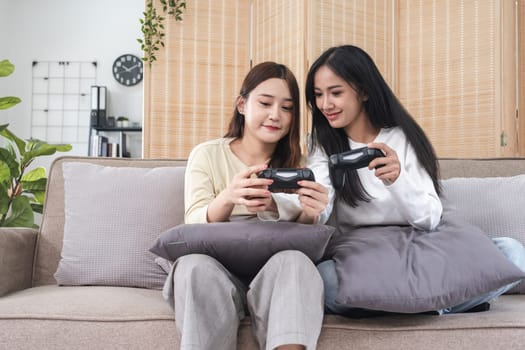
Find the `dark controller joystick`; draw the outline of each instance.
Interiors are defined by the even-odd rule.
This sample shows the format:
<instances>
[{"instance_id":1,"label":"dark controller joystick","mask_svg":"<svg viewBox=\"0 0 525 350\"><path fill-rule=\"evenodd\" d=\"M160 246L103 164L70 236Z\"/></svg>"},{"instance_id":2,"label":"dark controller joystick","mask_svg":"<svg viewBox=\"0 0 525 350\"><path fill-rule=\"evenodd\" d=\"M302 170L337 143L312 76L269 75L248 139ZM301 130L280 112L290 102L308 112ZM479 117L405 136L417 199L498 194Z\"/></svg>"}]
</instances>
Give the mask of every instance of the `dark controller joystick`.
<instances>
[{"instance_id":1,"label":"dark controller joystick","mask_svg":"<svg viewBox=\"0 0 525 350\"><path fill-rule=\"evenodd\" d=\"M296 189L300 187L297 183L297 181L304 180L315 181L314 173L311 169L307 168L270 168L262 171L258 173L258 177L261 178L273 179L274 181L269 187L269 191L288 189Z\"/></svg>"},{"instance_id":2,"label":"dark controller joystick","mask_svg":"<svg viewBox=\"0 0 525 350\"><path fill-rule=\"evenodd\" d=\"M373 148L364 147L336 154L334 154L329 157L329 169L334 188L339 189L343 187L345 179L345 170L353 170L365 167L367 167L372 160L376 158L385 156L381 150ZM384 165L381 165L375 168L381 168Z\"/></svg>"}]
</instances>

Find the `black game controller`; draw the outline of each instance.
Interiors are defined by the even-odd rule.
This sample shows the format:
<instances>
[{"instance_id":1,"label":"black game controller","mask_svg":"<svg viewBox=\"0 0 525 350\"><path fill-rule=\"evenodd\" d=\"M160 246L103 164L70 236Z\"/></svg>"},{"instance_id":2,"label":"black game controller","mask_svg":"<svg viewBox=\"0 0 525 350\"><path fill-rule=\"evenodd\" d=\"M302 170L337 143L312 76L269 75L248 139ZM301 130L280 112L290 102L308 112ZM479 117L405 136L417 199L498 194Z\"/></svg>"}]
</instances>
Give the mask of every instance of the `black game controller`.
<instances>
[{"instance_id":1,"label":"black game controller","mask_svg":"<svg viewBox=\"0 0 525 350\"><path fill-rule=\"evenodd\" d=\"M315 181L314 173L311 169L307 168L268 168L258 173L259 178L273 179L274 181L269 187L269 191L288 189L296 189L300 188L297 182L303 180Z\"/></svg>"},{"instance_id":2,"label":"black game controller","mask_svg":"<svg viewBox=\"0 0 525 350\"><path fill-rule=\"evenodd\" d=\"M385 157L384 153L381 150L373 148L364 147L331 155L329 158L329 169L334 187L337 189L343 188L345 177L345 170L353 170L365 167L367 167L372 160L378 157ZM384 166L380 165L377 168Z\"/></svg>"}]
</instances>

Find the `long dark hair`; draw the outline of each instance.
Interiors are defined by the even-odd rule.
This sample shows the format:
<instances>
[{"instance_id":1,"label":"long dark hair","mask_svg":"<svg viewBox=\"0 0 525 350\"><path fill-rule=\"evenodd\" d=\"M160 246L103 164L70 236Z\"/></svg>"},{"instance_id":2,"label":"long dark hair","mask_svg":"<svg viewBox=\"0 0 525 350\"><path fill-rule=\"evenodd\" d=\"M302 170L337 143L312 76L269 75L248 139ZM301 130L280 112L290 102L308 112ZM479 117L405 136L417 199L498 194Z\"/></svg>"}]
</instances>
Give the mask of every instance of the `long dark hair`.
<instances>
[{"instance_id":1,"label":"long dark hair","mask_svg":"<svg viewBox=\"0 0 525 350\"><path fill-rule=\"evenodd\" d=\"M299 167L301 159L300 134L300 95L298 83L293 73L284 65L273 62L264 62L254 66L249 72L243 82L239 94L242 98L247 99L249 95L258 85L267 80L273 78L283 79L286 82L291 94L293 106L291 124L288 134L279 141L271 158L268 165L275 168L279 167L290 168ZM244 134L244 116L235 108L226 133L223 137L228 137L241 138Z\"/></svg>"},{"instance_id":2,"label":"long dark hair","mask_svg":"<svg viewBox=\"0 0 525 350\"><path fill-rule=\"evenodd\" d=\"M343 128L332 128L316 104L314 81L315 74L321 66L326 66L350 85L361 96L368 96L367 100L363 102L365 112L372 125L376 128L387 128L399 126L403 131L416 153L417 158L432 179L437 194L441 192L439 181L439 166L433 146L422 129L404 107L394 94L380 73L372 58L364 51L356 46L344 45L327 49L313 64L309 70L306 81L306 98L307 104L312 113L313 122L312 122L310 150L320 145L327 155L338 153L350 150L348 136ZM370 197L363 187L355 170L351 171L347 170L345 174L346 180L343 187L338 194L345 202L354 207L358 205L359 200L369 201Z\"/></svg>"}]
</instances>

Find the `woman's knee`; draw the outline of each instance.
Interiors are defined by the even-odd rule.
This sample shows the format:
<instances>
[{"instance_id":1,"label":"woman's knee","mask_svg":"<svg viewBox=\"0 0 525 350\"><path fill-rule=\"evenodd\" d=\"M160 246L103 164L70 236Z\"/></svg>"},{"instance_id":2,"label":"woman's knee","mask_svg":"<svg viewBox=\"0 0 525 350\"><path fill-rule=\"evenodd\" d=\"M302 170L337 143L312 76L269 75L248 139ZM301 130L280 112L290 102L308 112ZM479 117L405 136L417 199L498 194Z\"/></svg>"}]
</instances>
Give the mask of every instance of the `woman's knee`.
<instances>
[{"instance_id":1,"label":"woman's knee","mask_svg":"<svg viewBox=\"0 0 525 350\"><path fill-rule=\"evenodd\" d=\"M317 283L321 289L322 287L322 280L315 265L308 256L301 252L296 250L284 250L286 251L281 251L273 255L267 262L262 270L268 271L273 271L273 273L285 276L298 276L299 280L307 279L312 283Z\"/></svg>"},{"instance_id":2,"label":"woman's knee","mask_svg":"<svg viewBox=\"0 0 525 350\"><path fill-rule=\"evenodd\" d=\"M300 251L296 250L285 250L276 253L271 257L269 261L275 260L279 260L281 262L279 263L286 262L298 262L309 261L310 263L310 260L305 254Z\"/></svg>"},{"instance_id":3,"label":"woman's knee","mask_svg":"<svg viewBox=\"0 0 525 350\"><path fill-rule=\"evenodd\" d=\"M269 266L273 265L279 267L279 269L285 268L290 269L294 269L299 271L304 270L315 270L315 266L311 260L303 253L297 250L285 250L274 254L266 263Z\"/></svg>"},{"instance_id":4,"label":"woman's knee","mask_svg":"<svg viewBox=\"0 0 525 350\"><path fill-rule=\"evenodd\" d=\"M188 278L194 281L198 281L203 279L207 279L211 275L215 275L221 268L219 263L213 258L209 256L201 254L190 254L179 258L176 262L175 274L176 278Z\"/></svg>"}]
</instances>

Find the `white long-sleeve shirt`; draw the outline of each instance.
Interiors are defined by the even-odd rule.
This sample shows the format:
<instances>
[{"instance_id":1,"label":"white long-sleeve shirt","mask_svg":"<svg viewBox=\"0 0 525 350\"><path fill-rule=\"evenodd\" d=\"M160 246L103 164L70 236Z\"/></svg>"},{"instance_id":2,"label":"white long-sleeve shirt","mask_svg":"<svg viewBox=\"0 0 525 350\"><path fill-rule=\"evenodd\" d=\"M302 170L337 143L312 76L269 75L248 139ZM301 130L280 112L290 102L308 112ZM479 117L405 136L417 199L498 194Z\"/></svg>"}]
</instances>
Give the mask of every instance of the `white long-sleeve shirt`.
<instances>
[{"instance_id":1,"label":"white long-sleeve shirt","mask_svg":"<svg viewBox=\"0 0 525 350\"><path fill-rule=\"evenodd\" d=\"M384 143L395 150L399 159L401 168L400 174L394 183L387 185L374 175L374 170L370 170L366 167L357 170L362 184L365 189L372 198L369 202L360 201L355 209L342 201L338 201L334 209L335 192L329 176L328 157L318 146L307 158L307 166L313 170L317 181L327 187L329 191L329 203L326 211L332 212L328 223L336 225L341 229L354 226L383 225L410 225L419 229L432 230L439 224L442 212L442 204L436 192L431 178L419 162L413 148L408 142L404 133L399 127L382 129L373 143ZM364 147L367 145L349 140L351 149Z\"/></svg>"}]
</instances>

